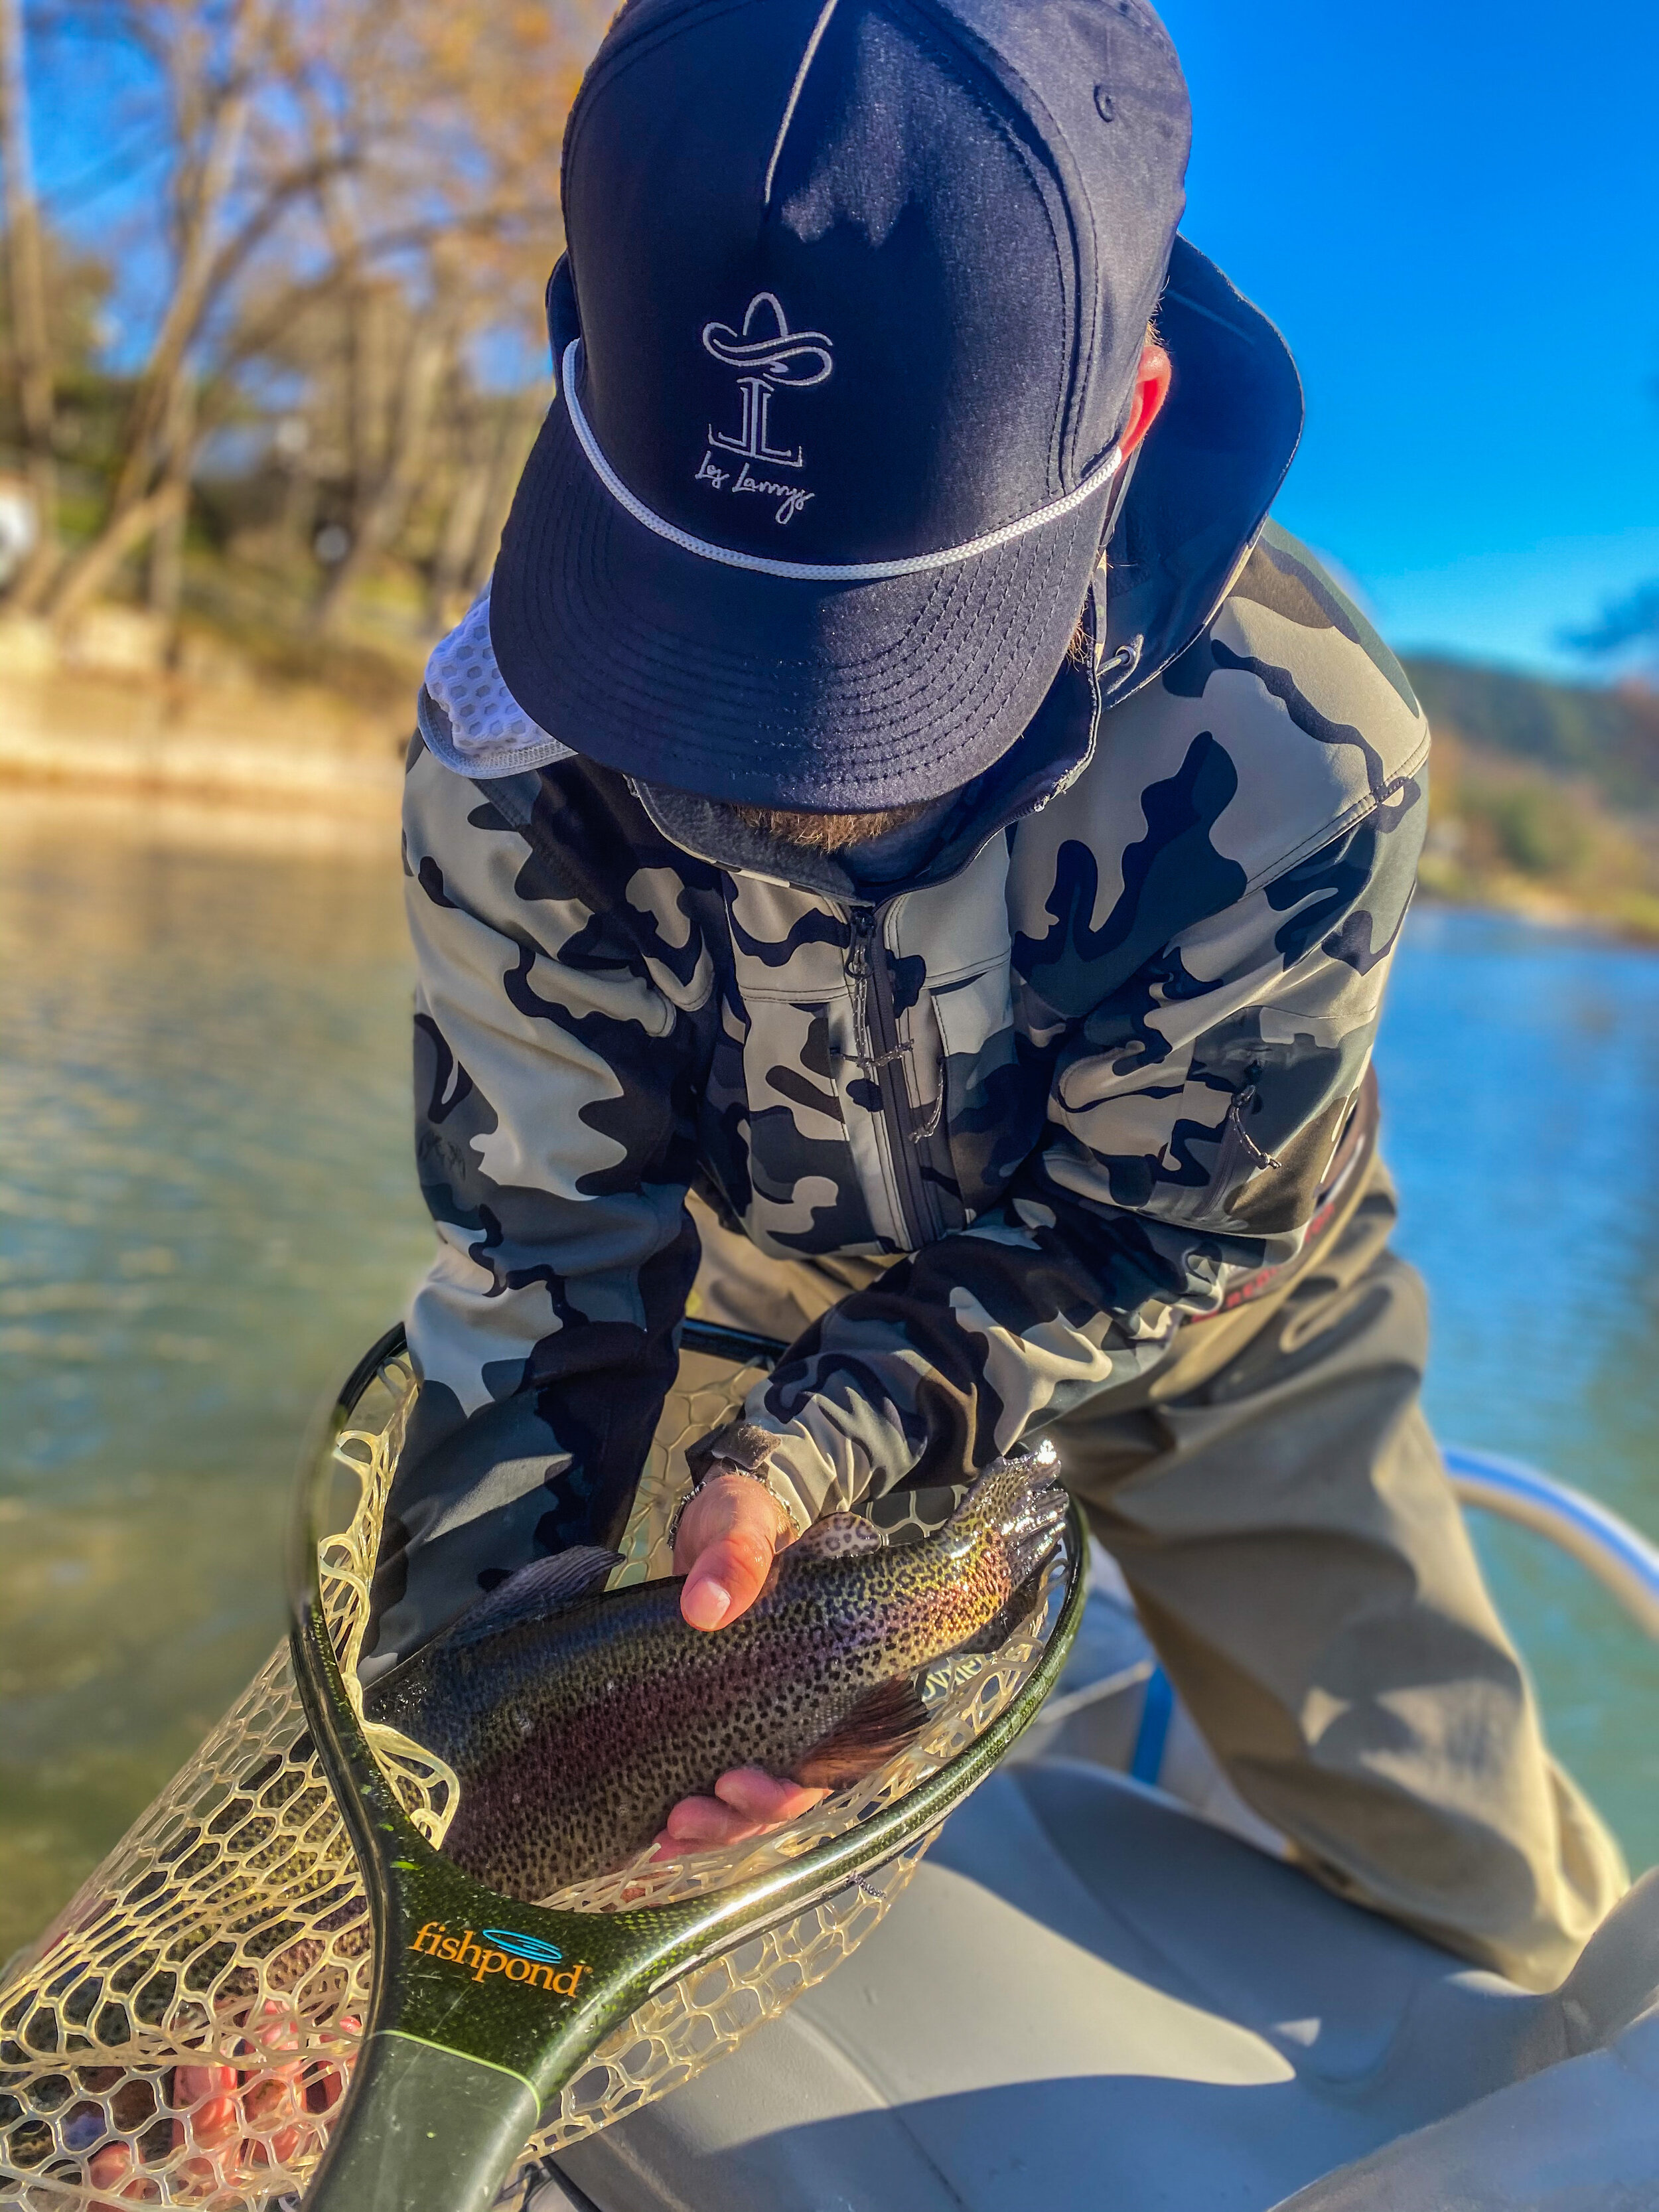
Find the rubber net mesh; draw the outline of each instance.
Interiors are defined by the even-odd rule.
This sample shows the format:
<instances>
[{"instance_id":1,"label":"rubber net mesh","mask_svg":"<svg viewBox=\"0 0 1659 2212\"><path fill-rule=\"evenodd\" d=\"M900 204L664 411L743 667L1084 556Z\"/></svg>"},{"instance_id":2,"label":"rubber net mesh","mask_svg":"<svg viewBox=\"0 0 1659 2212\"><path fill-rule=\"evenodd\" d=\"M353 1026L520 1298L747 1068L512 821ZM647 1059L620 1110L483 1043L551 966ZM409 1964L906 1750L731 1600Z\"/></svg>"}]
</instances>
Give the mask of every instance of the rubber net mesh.
<instances>
[{"instance_id":1,"label":"rubber net mesh","mask_svg":"<svg viewBox=\"0 0 1659 2212\"><path fill-rule=\"evenodd\" d=\"M350 2073L373 1980L369 1907L347 1831L309 1741L285 1645L36 1943L11 1963L0 1990L0 2202L38 2212L118 2212L133 2204L190 2206L202 2212L270 2212L292 2205L321 2154ZM679 2086L830 1972L878 1924L933 1839L925 1835L883 1865L664 1988L604 2041L543 2115L520 2168ZM870 1817L973 1741L1017 1692L1037 1661L1060 1593L1056 1566L1048 1606L994 1656L946 1664L927 1678L930 1727L906 1752L796 1822L746 1847L631 1866L545 1901L590 1911L669 1902L742 1881ZM347 1682L354 1686L378 1537L413 1385L404 1362L383 1367L335 1451L355 1495L346 1527L321 1547L324 1606ZM668 1571L664 1537L673 1501L687 1480L684 1450L740 1403L757 1371L689 1352L665 1407L616 1582ZM394 1729L364 1723L378 1759L416 1826L440 1845L459 1795L450 1769ZM903 1493L871 1510L899 1541L938 1525L955 1500L944 1492Z\"/></svg>"}]
</instances>

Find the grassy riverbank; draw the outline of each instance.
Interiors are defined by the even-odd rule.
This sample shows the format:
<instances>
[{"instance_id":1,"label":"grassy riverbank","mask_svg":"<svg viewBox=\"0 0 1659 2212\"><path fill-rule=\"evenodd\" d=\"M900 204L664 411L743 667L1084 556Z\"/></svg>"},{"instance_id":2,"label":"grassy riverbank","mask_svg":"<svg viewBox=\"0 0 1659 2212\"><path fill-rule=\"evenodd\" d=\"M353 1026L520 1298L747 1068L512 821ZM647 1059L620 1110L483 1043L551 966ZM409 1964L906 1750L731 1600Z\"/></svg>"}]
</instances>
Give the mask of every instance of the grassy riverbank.
<instances>
[{"instance_id":1,"label":"grassy riverbank","mask_svg":"<svg viewBox=\"0 0 1659 2212\"><path fill-rule=\"evenodd\" d=\"M1509 911L1544 924L1587 923L1634 941L1659 943L1659 819L1613 808L1591 785L1516 763L1511 756L1461 739L1455 729L1437 727L1432 767L1430 830L1419 874L1422 894L1447 903Z\"/></svg>"}]
</instances>

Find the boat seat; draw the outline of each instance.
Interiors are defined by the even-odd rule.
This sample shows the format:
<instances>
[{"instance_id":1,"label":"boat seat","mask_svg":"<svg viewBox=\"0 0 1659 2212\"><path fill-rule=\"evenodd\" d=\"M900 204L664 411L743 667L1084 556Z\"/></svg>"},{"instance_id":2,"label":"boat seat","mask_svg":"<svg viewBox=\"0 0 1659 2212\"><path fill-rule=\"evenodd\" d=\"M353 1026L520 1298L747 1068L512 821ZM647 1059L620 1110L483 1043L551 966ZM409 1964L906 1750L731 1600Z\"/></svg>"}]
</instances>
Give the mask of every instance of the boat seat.
<instances>
[{"instance_id":1,"label":"boat seat","mask_svg":"<svg viewBox=\"0 0 1659 2212\"><path fill-rule=\"evenodd\" d=\"M1005 1766L956 1814L890 1917L848 1963L736 2051L673 2094L564 2152L531 2203L544 2212L1258 2212L1432 2124L1548 2068L1553 2083L1636 2016L1659 1980L1659 1888L1632 1894L1560 1993L1534 1996L1324 1892L1310 1879L1130 1780L1079 1761ZM1448 2202L1417 2168L1400 2195L1307 2196L1309 2212L1376 2212Z\"/></svg>"}]
</instances>

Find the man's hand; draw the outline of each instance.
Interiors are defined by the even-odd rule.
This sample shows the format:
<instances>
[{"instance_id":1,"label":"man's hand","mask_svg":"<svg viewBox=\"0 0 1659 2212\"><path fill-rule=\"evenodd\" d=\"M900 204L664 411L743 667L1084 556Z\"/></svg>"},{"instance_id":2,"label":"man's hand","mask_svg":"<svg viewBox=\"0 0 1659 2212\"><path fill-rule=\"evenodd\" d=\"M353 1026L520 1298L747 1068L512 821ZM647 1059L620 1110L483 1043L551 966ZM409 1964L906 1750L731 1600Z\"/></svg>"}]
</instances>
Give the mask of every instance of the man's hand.
<instances>
[{"instance_id":1,"label":"man's hand","mask_svg":"<svg viewBox=\"0 0 1659 2212\"><path fill-rule=\"evenodd\" d=\"M783 1509L762 1482L736 1472L712 1476L686 1508L677 1534L673 1565L686 1578L680 1601L684 1620L695 1628L714 1631L738 1618L758 1597L777 1553L793 1540L793 1529ZM687 1797L674 1807L657 1844L657 1856L672 1857L682 1848L707 1849L740 1842L799 1816L827 1794L769 1776L753 1766L730 1770L718 1779L714 1797Z\"/></svg>"},{"instance_id":2,"label":"man's hand","mask_svg":"<svg viewBox=\"0 0 1659 2212\"><path fill-rule=\"evenodd\" d=\"M713 1631L738 1618L757 1597L777 1553L793 1540L793 1530L786 1512L764 1484L741 1472L714 1475L684 1509L676 1537L674 1570L686 1577L681 1603L684 1619L695 1628Z\"/></svg>"}]
</instances>

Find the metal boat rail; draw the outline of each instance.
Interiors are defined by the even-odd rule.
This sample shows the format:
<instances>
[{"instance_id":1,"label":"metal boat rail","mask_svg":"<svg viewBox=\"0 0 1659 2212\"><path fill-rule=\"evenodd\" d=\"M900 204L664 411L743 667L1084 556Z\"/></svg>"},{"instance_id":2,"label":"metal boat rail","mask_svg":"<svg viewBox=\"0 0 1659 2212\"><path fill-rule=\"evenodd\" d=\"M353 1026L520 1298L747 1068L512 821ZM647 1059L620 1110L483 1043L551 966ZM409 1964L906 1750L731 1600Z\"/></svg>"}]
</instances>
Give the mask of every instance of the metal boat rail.
<instances>
[{"instance_id":1,"label":"metal boat rail","mask_svg":"<svg viewBox=\"0 0 1659 2212\"><path fill-rule=\"evenodd\" d=\"M1458 1447L1444 1447L1442 1455L1461 1504L1492 1513L1543 1535L1575 1559L1595 1577L1649 1636L1659 1641L1659 1547L1611 1509L1556 1478L1521 1462L1498 1455Z\"/></svg>"}]
</instances>

